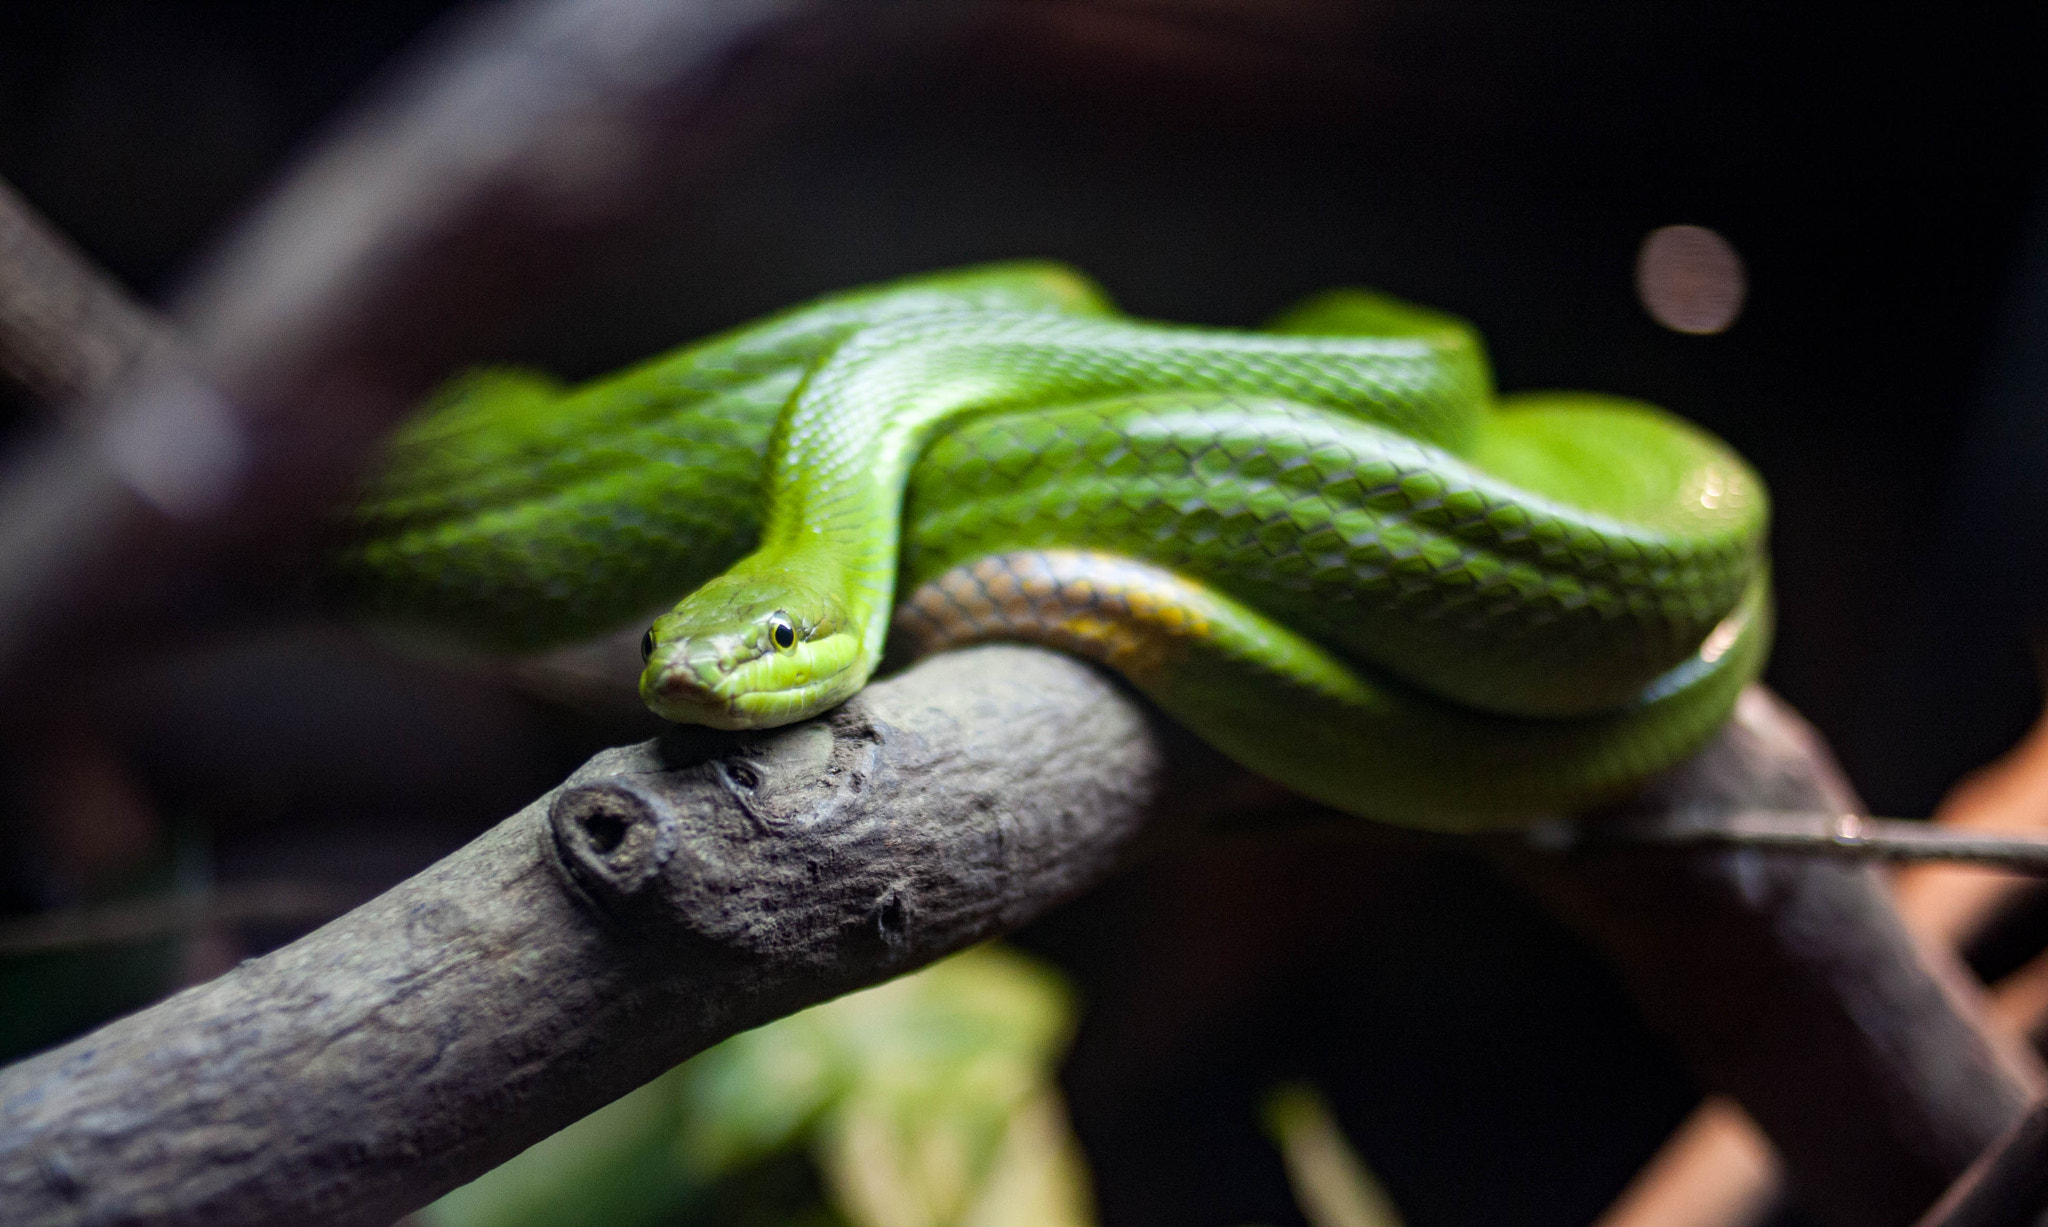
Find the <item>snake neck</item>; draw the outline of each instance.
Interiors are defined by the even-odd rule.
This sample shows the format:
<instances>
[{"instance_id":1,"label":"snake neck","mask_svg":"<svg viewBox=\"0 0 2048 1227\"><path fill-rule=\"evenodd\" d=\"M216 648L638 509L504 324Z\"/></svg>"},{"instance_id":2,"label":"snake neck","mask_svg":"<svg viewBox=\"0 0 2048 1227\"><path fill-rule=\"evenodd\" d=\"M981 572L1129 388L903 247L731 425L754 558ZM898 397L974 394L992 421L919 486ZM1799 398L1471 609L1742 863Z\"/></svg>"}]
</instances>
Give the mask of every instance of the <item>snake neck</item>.
<instances>
[{"instance_id":1,"label":"snake neck","mask_svg":"<svg viewBox=\"0 0 2048 1227\"><path fill-rule=\"evenodd\" d=\"M766 489L769 510L758 551L659 620L642 692L670 717L721 723L768 713L781 724L823 711L858 690L880 663L893 600L904 491L914 462L937 432L989 412L1167 391L1286 398L1363 418L1446 447L1469 445L1487 406L1487 377L1476 347L1450 336L1321 338L1235 333L1087 319L1044 312L958 311L902 319L856 332L813 369L783 414L770 441ZM778 618L791 626L800 646L782 652L817 656L784 662L771 649ZM841 671L828 680L817 674L828 663ZM776 584L792 594L778 605Z\"/></svg>"}]
</instances>

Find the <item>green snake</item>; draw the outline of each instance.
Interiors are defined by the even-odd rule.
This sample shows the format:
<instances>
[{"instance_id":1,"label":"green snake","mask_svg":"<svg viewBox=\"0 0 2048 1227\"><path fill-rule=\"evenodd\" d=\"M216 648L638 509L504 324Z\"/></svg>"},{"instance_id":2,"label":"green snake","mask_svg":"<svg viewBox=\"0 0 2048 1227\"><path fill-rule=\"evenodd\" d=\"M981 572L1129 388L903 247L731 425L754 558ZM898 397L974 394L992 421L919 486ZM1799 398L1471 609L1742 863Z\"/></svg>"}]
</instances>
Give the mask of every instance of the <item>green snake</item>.
<instances>
[{"instance_id":1,"label":"green snake","mask_svg":"<svg viewBox=\"0 0 2048 1227\"><path fill-rule=\"evenodd\" d=\"M1344 812L1447 831L1504 827L1614 799L1690 753L1718 728L1764 661L1771 629L1763 483L1737 455L1698 429L1640 402L1573 392L1496 398L1479 338L1460 320L1363 290L1311 298L1258 333L1174 326L1123 318L1087 279L1052 263L1011 263L946 272L829 296L574 389L524 371L488 371L456 381L398 436L354 508L334 573L358 608L502 649L533 649L605 633L682 598L645 633L640 694L664 718L728 728L774 727L826 710L858 691L880 664L892 624L906 655L999 638L1053 644L1113 667L1172 716L1246 766Z\"/></svg>"}]
</instances>

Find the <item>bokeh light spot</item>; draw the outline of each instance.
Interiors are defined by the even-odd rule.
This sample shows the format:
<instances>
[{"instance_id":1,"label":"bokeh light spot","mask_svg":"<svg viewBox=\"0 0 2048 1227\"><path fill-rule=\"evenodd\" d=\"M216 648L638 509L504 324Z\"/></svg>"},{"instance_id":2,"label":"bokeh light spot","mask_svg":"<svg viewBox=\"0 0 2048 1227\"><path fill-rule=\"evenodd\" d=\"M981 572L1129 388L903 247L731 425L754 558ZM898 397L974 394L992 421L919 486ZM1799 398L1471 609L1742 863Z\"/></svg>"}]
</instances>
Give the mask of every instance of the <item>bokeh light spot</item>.
<instances>
[{"instance_id":1,"label":"bokeh light spot","mask_svg":"<svg viewBox=\"0 0 2048 1227\"><path fill-rule=\"evenodd\" d=\"M1650 231L1641 245L1636 264L1636 290L1645 309L1660 325L1683 334L1708 335L1726 331L1740 314L1746 294L1746 274L1740 255L1722 235L1708 228L1691 225L1669 225Z\"/></svg>"}]
</instances>

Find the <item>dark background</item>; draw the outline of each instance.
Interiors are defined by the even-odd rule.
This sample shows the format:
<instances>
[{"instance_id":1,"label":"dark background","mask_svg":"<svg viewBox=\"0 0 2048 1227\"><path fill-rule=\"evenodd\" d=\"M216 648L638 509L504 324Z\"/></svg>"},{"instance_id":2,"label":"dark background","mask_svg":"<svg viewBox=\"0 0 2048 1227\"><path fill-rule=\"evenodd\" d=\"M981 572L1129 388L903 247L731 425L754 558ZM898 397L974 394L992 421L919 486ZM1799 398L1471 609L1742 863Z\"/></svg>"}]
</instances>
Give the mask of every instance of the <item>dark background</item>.
<instances>
[{"instance_id":1,"label":"dark background","mask_svg":"<svg viewBox=\"0 0 2048 1227\"><path fill-rule=\"evenodd\" d=\"M1098 276L1133 313L1249 325L1296 296L1333 283L1368 283L1468 316L1486 333L1503 388L1585 387L1658 401L1733 441L1771 483L1781 630L1768 680L1825 732L1875 812L1915 815L2019 736L2039 707L2030 635L2048 594L2048 230L2039 200L2048 82L2022 8L1894 7L1855 16L1781 5L1273 0L1017 0L966 44L865 77L730 163L712 190L678 204L667 225L577 287L534 287L536 312L501 355L587 376L824 289L951 263L1021 255L1062 257ZM1162 863L1043 924L1026 941L1066 963L1093 1004L1068 1081L1110 1225L1298 1222L1255 1114L1259 1094L1278 1077L1304 1074L1323 1087L1414 1223L1577 1224L1593 1217L1697 1094L1595 960L1475 862L1444 852L1249 845ZM140 679L106 733L139 790L219 876L317 872L374 890L525 802L619 729L593 725L444 669L399 662L344 632L293 622L171 661ZM96 258L159 303L305 141L445 8L437 3L73 3L0 6L0 173ZM1632 260L1646 231L1677 221L1711 226L1734 242L1750 272L1748 309L1724 336L1665 332L1636 303ZM243 930L245 953L291 934Z\"/></svg>"}]
</instances>

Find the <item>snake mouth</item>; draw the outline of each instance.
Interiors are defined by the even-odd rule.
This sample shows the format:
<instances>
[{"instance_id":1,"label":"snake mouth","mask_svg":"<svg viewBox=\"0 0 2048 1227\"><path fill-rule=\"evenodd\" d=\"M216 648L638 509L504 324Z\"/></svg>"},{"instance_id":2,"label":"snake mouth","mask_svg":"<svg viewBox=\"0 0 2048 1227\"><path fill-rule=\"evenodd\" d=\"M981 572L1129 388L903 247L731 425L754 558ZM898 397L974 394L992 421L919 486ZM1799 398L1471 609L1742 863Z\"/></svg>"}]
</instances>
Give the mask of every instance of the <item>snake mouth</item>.
<instances>
[{"instance_id":1,"label":"snake mouth","mask_svg":"<svg viewBox=\"0 0 2048 1227\"><path fill-rule=\"evenodd\" d=\"M731 651L720 651L718 644L683 640L649 660L641 676L639 688L644 702L661 717L674 722L728 729L752 727L735 713L729 688L734 675Z\"/></svg>"},{"instance_id":2,"label":"snake mouth","mask_svg":"<svg viewBox=\"0 0 2048 1227\"><path fill-rule=\"evenodd\" d=\"M775 727L811 716L844 701L858 690L865 677L855 666L858 644L851 634L835 634L782 651L757 651L724 636L678 640L663 646L649 661L640 681L640 696L655 713L670 721L733 730Z\"/></svg>"}]
</instances>

